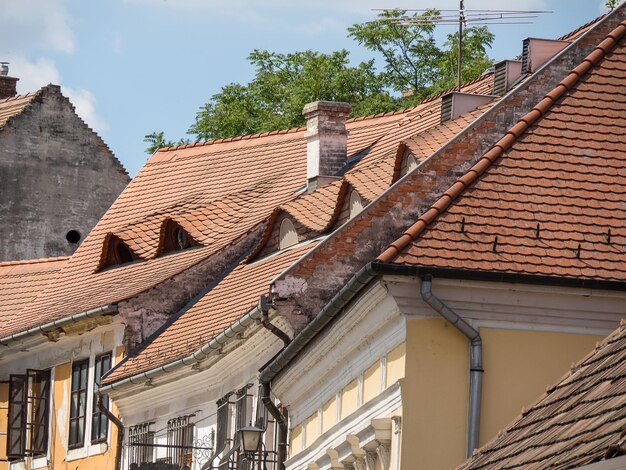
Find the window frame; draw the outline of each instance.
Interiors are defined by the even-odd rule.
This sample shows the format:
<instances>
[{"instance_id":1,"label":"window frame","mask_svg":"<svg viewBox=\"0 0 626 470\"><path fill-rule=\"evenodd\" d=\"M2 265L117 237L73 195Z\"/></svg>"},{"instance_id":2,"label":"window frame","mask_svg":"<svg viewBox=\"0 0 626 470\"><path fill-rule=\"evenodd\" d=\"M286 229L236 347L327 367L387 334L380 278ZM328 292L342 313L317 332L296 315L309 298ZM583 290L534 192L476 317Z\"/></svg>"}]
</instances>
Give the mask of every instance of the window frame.
<instances>
[{"instance_id":1,"label":"window frame","mask_svg":"<svg viewBox=\"0 0 626 470\"><path fill-rule=\"evenodd\" d=\"M49 427L52 373L51 369L40 370L34 369L27 369L25 374L11 374L9 382L9 397L7 411L6 455L9 460L16 460L28 457L37 457L46 456L48 452L50 435ZM15 389L17 382L21 382L19 394L22 400L16 401L12 399L16 396ZM17 442L18 450L12 444L15 432L19 434ZM11 426L12 422L19 416L20 426ZM36 384L41 384L37 388Z\"/></svg>"},{"instance_id":2,"label":"window frame","mask_svg":"<svg viewBox=\"0 0 626 470\"><path fill-rule=\"evenodd\" d=\"M193 447L195 428L195 424L193 420L195 414L185 415L172 418L167 421L167 432L166 437L167 441L167 459L168 463L182 467L186 465L193 468ZM169 447L171 446L179 446L177 447Z\"/></svg>"},{"instance_id":3,"label":"window frame","mask_svg":"<svg viewBox=\"0 0 626 470\"><path fill-rule=\"evenodd\" d=\"M90 358L86 358L78 361L73 361L71 365L70 390L70 396L68 430L68 450L79 449L85 447L85 439L87 432L86 426L87 426L88 405L87 400L89 395L90 373ZM85 375L84 379L85 389L78 388L74 389L74 371L76 367L81 367L85 366L84 371ZM82 418L83 424L83 430L81 440L76 435L76 442L72 441L73 434L72 429L72 421L78 422L76 432L80 429L79 424ZM84 407L84 411L82 416L78 414L74 417L74 396L78 395L76 407L76 412L79 413L80 406L80 394L83 393ZM79 371L78 381L80 386L81 378L81 371Z\"/></svg>"},{"instance_id":4,"label":"window frame","mask_svg":"<svg viewBox=\"0 0 626 470\"><path fill-rule=\"evenodd\" d=\"M103 375L110 370L112 366L113 357L112 350L95 356L93 367L93 378L91 382L93 387L92 393L91 414L90 444L97 444L107 442L108 436L109 421L105 414L97 408L97 402L98 397L97 392L100 385L100 381ZM108 410L109 404L109 399L106 395L103 399L103 404ZM97 420L99 434L94 438L95 425L95 420ZM106 359L108 359L108 368L104 369L102 363ZM101 433L103 430L103 436Z\"/></svg>"},{"instance_id":5,"label":"window frame","mask_svg":"<svg viewBox=\"0 0 626 470\"><path fill-rule=\"evenodd\" d=\"M144 463L151 463L155 462L155 431L150 429L154 422L146 422L129 427L128 446L129 450L128 457L128 465L136 464L140 465ZM133 444L143 444L139 446ZM144 458L147 460L142 460Z\"/></svg>"}]
</instances>

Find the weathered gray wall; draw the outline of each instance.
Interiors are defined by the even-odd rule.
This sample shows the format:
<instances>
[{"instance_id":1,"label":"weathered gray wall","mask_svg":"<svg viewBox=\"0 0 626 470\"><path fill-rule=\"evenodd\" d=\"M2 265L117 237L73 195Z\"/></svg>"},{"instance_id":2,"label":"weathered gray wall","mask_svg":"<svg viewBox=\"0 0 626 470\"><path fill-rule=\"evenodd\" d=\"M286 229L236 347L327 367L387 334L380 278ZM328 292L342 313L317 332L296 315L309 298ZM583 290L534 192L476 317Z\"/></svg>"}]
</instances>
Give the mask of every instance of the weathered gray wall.
<instances>
[{"instance_id":1,"label":"weathered gray wall","mask_svg":"<svg viewBox=\"0 0 626 470\"><path fill-rule=\"evenodd\" d=\"M80 243L72 244L66 240L66 234L72 229L81 233L81 242L88 233L129 182L129 177L102 139L77 116L69 100L61 95L59 87L51 85L45 87L23 113L11 119L0 131L0 261L71 255Z\"/></svg>"}]
</instances>

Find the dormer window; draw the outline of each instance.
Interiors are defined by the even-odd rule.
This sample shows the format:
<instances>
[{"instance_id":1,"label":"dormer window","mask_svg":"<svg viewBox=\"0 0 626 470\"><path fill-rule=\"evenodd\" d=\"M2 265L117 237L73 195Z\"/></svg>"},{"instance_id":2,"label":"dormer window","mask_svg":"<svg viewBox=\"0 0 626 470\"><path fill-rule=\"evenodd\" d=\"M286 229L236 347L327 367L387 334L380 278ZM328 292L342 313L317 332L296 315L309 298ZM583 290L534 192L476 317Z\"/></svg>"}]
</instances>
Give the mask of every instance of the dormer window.
<instances>
[{"instance_id":1,"label":"dormer window","mask_svg":"<svg viewBox=\"0 0 626 470\"><path fill-rule=\"evenodd\" d=\"M356 190L353 190L350 195L349 217L352 218L358 214L363 210L363 206L361 198L359 194Z\"/></svg>"},{"instance_id":2,"label":"dormer window","mask_svg":"<svg viewBox=\"0 0 626 470\"><path fill-rule=\"evenodd\" d=\"M110 233L104 241L103 252L99 268L99 270L109 267L126 264L136 260L139 258L128 246L124 241L117 236Z\"/></svg>"},{"instance_id":3,"label":"dormer window","mask_svg":"<svg viewBox=\"0 0 626 470\"><path fill-rule=\"evenodd\" d=\"M298 236L294 226L290 219L286 218L281 222L280 228L279 241L279 248L281 250L294 245L298 243Z\"/></svg>"},{"instance_id":4,"label":"dormer window","mask_svg":"<svg viewBox=\"0 0 626 470\"><path fill-rule=\"evenodd\" d=\"M161 240L158 252L158 254L163 254L175 251L179 251L198 245L198 244L190 234L176 222L174 220L168 219L164 223L161 233Z\"/></svg>"},{"instance_id":5,"label":"dormer window","mask_svg":"<svg viewBox=\"0 0 626 470\"><path fill-rule=\"evenodd\" d=\"M415 169L418 165L418 163L416 159L413 154L407 151L404 156L404 159L402 167L402 174L405 175L409 173Z\"/></svg>"}]
</instances>

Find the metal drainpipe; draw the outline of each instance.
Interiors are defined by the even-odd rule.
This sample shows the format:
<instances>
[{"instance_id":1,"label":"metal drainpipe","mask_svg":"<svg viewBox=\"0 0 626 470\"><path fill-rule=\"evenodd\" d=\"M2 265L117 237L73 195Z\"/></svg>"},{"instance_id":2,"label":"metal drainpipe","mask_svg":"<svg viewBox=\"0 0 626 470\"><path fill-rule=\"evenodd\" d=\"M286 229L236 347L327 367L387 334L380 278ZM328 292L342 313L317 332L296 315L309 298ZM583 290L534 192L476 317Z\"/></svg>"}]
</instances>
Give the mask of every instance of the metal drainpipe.
<instances>
[{"instance_id":1,"label":"metal drainpipe","mask_svg":"<svg viewBox=\"0 0 626 470\"><path fill-rule=\"evenodd\" d=\"M267 382L261 382L262 388L262 393L261 400L266 408L274 418L278 424L278 448L277 452L278 470L284 470L284 463L286 459L286 447L288 428L287 419L276 406L271 398L271 386L269 381ZM284 342L285 347L291 342L291 338L284 332L274 325L269 320L269 314L270 304L268 300L265 296L260 296L259 303L259 308L262 313L261 324L267 329Z\"/></svg>"},{"instance_id":2,"label":"metal drainpipe","mask_svg":"<svg viewBox=\"0 0 626 470\"><path fill-rule=\"evenodd\" d=\"M102 401L102 395L98 394L97 402L97 406L100 411L116 426L118 430L117 439L117 444L115 462L115 470L121 470L121 464L122 450L124 438L124 426L122 422L105 407Z\"/></svg>"},{"instance_id":3,"label":"metal drainpipe","mask_svg":"<svg viewBox=\"0 0 626 470\"><path fill-rule=\"evenodd\" d=\"M421 295L423 300L470 340L470 379L468 425L467 446L467 457L472 456L473 450L478 447L479 441L480 419L482 387L483 366L482 359L482 341L479 332L471 326L455 312L447 306L438 298L432 293L432 275L427 275L421 278Z\"/></svg>"}]
</instances>

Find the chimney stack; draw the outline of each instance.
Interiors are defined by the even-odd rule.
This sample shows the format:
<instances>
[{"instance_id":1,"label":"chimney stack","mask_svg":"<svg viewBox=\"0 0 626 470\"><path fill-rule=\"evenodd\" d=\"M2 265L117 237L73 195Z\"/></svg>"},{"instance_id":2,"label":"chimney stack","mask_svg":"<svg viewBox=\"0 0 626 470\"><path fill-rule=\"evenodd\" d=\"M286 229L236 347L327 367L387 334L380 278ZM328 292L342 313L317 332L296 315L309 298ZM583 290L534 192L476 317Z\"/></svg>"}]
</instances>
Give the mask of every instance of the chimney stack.
<instances>
[{"instance_id":1,"label":"chimney stack","mask_svg":"<svg viewBox=\"0 0 626 470\"><path fill-rule=\"evenodd\" d=\"M13 97L17 95L16 84L19 79L12 77L8 76L9 68L9 62L0 62L0 99L4 99Z\"/></svg>"},{"instance_id":2,"label":"chimney stack","mask_svg":"<svg viewBox=\"0 0 626 470\"><path fill-rule=\"evenodd\" d=\"M346 120L351 111L351 107L348 103L325 101L317 101L304 105L303 114L306 120L307 128L305 135L307 139L307 181L309 190L313 190L337 178L337 172L347 163L347 139Z\"/></svg>"}]
</instances>

